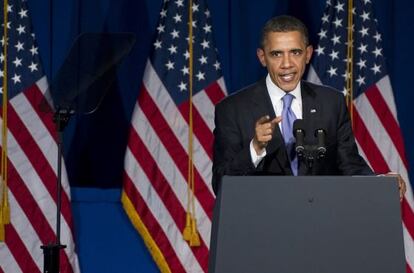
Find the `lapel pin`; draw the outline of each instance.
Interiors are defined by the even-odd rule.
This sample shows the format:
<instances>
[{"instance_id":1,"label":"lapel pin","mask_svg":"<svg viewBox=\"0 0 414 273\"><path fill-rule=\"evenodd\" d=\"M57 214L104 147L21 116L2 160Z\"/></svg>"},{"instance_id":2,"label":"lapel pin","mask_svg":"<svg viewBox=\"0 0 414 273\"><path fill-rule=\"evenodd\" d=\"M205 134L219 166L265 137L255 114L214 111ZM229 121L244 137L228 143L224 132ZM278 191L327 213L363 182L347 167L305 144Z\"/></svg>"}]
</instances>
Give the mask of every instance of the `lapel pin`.
<instances>
[{"instance_id":1,"label":"lapel pin","mask_svg":"<svg viewBox=\"0 0 414 273\"><path fill-rule=\"evenodd\" d=\"M310 113L316 113L316 109L312 109L311 108Z\"/></svg>"}]
</instances>

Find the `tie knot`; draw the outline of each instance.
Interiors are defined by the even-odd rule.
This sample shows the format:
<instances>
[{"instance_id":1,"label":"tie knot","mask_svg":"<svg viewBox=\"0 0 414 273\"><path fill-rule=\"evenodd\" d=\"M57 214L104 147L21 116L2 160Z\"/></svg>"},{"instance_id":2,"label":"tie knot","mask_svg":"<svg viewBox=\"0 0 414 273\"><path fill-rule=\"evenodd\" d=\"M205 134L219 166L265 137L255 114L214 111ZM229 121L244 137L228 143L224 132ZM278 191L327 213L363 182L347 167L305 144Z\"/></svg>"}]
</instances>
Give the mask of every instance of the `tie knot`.
<instances>
[{"instance_id":1,"label":"tie knot","mask_svg":"<svg viewBox=\"0 0 414 273\"><path fill-rule=\"evenodd\" d=\"M291 105L292 101L294 97L292 94L288 93L286 93L282 98L284 106L283 104L284 109L285 108L289 108Z\"/></svg>"}]
</instances>

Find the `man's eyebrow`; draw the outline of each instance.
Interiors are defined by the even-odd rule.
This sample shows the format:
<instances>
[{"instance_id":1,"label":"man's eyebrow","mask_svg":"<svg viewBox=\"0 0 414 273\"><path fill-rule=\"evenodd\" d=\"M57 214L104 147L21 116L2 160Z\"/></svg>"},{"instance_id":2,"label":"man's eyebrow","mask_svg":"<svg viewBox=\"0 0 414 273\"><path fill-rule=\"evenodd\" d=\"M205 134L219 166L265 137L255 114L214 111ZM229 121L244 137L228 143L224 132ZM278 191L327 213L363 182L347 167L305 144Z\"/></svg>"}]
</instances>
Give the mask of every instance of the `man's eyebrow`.
<instances>
[{"instance_id":1,"label":"man's eyebrow","mask_svg":"<svg viewBox=\"0 0 414 273\"><path fill-rule=\"evenodd\" d=\"M284 50L278 49L273 49L268 52L275 53L279 53L284 52ZM289 52L298 51L303 52L303 49L299 48L293 48L288 50Z\"/></svg>"}]
</instances>

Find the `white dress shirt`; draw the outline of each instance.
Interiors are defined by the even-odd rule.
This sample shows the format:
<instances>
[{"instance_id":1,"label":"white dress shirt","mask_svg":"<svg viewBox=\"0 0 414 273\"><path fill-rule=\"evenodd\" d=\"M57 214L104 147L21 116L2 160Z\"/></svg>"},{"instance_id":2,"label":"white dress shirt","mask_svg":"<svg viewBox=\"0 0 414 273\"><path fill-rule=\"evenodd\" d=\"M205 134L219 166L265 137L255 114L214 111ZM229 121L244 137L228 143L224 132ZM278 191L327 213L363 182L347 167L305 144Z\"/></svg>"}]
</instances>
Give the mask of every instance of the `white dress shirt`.
<instances>
[{"instance_id":1,"label":"white dress shirt","mask_svg":"<svg viewBox=\"0 0 414 273\"><path fill-rule=\"evenodd\" d=\"M282 99L286 92L279 88L271 79L269 73L266 78L266 85L273 107L276 116L281 116L283 108L283 101ZM302 105L301 86L300 81L292 92L288 92L294 96L292 101L291 108L295 115L297 119L302 119ZM250 152L253 165L256 167L266 155L266 148L258 155L255 150L253 146L253 139L250 143ZM282 129L281 124L283 120L278 124L282 133Z\"/></svg>"}]
</instances>

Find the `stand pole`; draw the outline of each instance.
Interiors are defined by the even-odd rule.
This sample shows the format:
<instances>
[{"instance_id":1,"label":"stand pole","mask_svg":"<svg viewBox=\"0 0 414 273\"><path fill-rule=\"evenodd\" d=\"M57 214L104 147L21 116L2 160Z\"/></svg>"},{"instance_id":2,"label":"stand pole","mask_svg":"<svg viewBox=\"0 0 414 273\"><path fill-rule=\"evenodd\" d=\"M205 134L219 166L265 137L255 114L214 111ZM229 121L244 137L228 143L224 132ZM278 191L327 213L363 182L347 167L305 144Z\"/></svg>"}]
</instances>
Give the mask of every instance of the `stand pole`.
<instances>
[{"instance_id":1,"label":"stand pole","mask_svg":"<svg viewBox=\"0 0 414 273\"><path fill-rule=\"evenodd\" d=\"M71 114L70 111L60 109L55 113L54 117L54 121L56 125L57 129L58 136L57 143L58 149L57 172L57 193L56 226L56 239L55 243L50 243L46 245L41 246L41 249L43 249L44 259L44 273L59 273L60 265L60 250L66 248L66 245L62 245L60 241L61 217L61 209L62 173L61 171L62 167L63 143L63 132L69 120Z\"/></svg>"}]
</instances>

